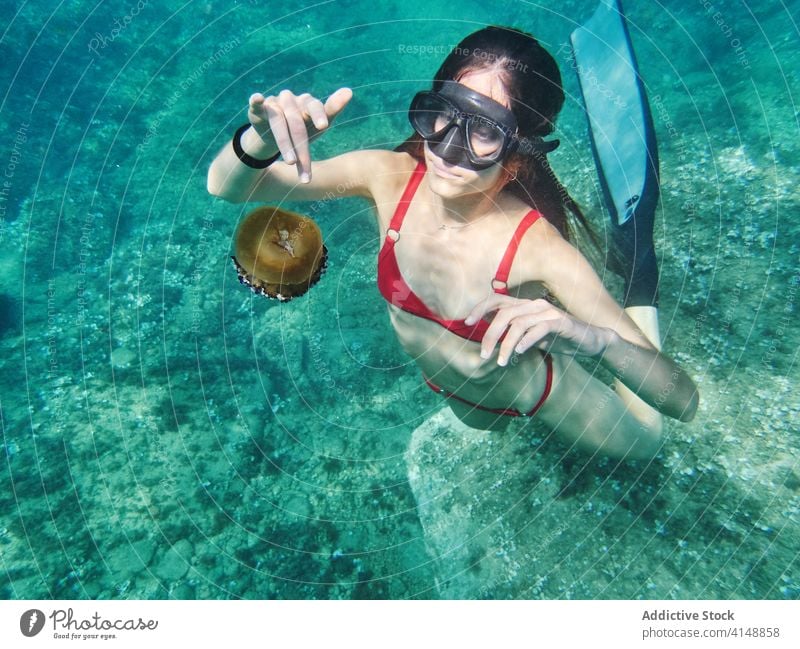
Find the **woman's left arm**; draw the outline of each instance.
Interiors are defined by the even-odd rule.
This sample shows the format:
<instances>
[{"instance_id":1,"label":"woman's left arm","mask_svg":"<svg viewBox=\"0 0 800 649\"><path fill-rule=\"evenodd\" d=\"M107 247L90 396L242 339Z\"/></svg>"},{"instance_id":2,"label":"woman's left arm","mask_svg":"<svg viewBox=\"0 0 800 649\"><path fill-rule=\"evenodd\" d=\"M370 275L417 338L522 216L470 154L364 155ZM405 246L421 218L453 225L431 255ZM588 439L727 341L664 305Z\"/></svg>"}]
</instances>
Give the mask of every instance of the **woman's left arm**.
<instances>
[{"instance_id":1,"label":"woman's left arm","mask_svg":"<svg viewBox=\"0 0 800 649\"><path fill-rule=\"evenodd\" d=\"M475 308L467 319L468 324L491 312L496 313L483 339L481 355L488 359L503 334L507 331L498 351L498 364L505 365L513 353L523 353L534 346L555 353L579 354L598 358L635 396L667 416L689 422L696 413L699 397L693 381L674 361L653 347L633 321L610 295L586 259L571 245L559 237L547 237L547 252L536 256L548 261L536 269L535 274L566 309L562 310L545 300L527 300L494 294Z\"/></svg>"}]
</instances>

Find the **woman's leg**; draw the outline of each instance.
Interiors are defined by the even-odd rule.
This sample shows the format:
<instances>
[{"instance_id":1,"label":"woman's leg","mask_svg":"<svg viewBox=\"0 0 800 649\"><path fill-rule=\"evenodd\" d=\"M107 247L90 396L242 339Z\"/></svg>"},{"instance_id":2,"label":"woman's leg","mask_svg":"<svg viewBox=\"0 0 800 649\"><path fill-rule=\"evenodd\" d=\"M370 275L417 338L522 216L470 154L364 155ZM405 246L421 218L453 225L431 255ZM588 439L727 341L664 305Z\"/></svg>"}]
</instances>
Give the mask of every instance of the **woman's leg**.
<instances>
[{"instance_id":1,"label":"woman's leg","mask_svg":"<svg viewBox=\"0 0 800 649\"><path fill-rule=\"evenodd\" d=\"M551 394L536 416L550 427L565 441L579 449L589 453L599 452L613 457L629 459L648 459L653 457L661 447L662 420L660 415L632 394L621 394L590 374L577 362L568 356L554 355L554 380ZM635 402L642 404L643 408L634 408Z\"/></svg>"},{"instance_id":2,"label":"woman's leg","mask_svg":"<svg viewBox=\"0 0 800 649\"><path fill-rule=\"evenodd\" d=\"M614 387L616 394L631 414L649 429L660 436L663 428L663 417L657 410L642 400L638 396L619 381L614 381ZM633 306L625 308L625 311L655 348L661 351L661 342L658 318L658 308L653 306Z\"/></svg>"}]
</instances>

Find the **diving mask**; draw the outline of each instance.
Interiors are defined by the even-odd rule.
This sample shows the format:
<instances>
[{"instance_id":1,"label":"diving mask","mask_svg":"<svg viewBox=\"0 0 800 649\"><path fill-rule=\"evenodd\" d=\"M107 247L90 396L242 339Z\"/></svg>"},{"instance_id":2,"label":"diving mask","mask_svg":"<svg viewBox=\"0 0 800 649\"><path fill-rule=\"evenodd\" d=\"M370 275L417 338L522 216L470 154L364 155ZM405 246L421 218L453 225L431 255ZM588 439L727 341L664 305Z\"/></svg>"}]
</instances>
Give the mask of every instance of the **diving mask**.
<instances>
[{"instance_id":1,"label":"diving mask","mask_svg":"<svg viewBox=\"0 0 800 649\"><path fill-rule=\"evenodd\" d=\"M450 164L473 170L482 170L504 160L515 151L528 155L544 154L556 148L559 140L547 141L538 138L519 137L517 121L513 113L500 103L455 81L444 81L440 91L424 91L416 94L409 109L409 119L416 132L427 141L432 152Z\"/></svg>"}]
</instances>

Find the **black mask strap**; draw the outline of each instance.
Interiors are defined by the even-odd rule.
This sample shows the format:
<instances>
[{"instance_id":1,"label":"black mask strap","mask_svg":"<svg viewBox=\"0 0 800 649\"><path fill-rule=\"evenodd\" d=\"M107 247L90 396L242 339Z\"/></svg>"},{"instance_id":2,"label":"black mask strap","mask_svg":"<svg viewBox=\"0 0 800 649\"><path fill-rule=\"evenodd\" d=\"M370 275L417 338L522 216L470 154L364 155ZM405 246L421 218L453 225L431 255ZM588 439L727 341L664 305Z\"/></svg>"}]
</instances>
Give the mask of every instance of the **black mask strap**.
<instances>
[{"instance_id":1,"label":"black mask strap","mask_svg":"<svg viewBox=\"0 0 800 649\"><path fill-rule=\"evenodd\" d=\"M540 137L535 137L531 138L519 138L519 143L517 151L522 154L528 156L546 155L555 150L560 144L560 140L556 139L552 140L545 140Z\"/></svg>"}]
</instances>

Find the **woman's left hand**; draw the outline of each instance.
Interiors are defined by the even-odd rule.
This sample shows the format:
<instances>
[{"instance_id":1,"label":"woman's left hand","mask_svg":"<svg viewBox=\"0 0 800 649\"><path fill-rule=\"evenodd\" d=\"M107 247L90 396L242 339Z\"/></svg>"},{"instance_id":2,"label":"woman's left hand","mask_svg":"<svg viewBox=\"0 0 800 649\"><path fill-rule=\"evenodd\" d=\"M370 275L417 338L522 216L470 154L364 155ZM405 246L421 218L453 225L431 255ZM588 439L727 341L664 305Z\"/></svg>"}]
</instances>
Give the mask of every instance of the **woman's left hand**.
<instances>
[{"instance_id":1,"label":"woman's left hand","mask_svg":"<svg viewBox=\"0 0 800 649\"><path fill-rule=\"evenodd\" d=\"M535 346L549 352L596 356L603 353L615 335L611 329L594 326L575 318L543 299L529 300L493 293L473 309L464 322L470 326L488 314L494 312L494 317L481 343L481 357L488 360L505 331L505 337L499 346L498 365L505 366L514 352L520 354Z\"/></svg>"}]
</instances>

